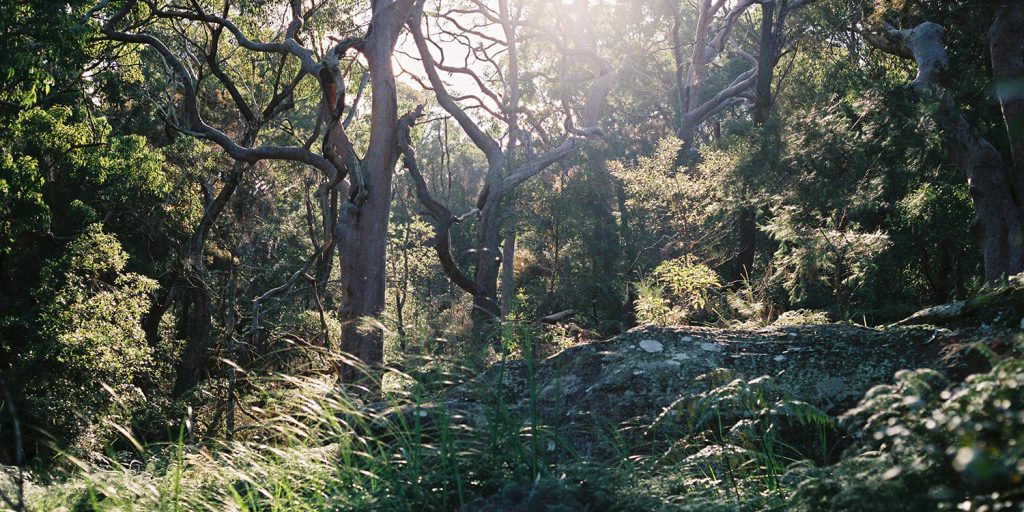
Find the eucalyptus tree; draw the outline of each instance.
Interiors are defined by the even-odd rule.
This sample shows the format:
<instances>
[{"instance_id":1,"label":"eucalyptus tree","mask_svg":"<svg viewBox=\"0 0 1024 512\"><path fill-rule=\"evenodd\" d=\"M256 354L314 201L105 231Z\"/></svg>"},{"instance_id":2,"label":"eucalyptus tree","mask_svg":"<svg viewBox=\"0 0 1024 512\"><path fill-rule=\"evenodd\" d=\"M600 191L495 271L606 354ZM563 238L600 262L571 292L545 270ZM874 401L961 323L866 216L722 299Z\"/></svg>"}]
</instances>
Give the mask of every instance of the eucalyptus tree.
<instances>
[{"instance_id":1,"label":"eucalyptus tree","mask_svg":"<svg viewBox=\"0 0 1024 512\"><path fill-rule=\"evenodd\" d=\"M581 19L570 20L565 5L542 2L516 4L507 0L488 2L473 0L453 5L442 12L424 13L421 7L414 10L408 25L427 79L425 86L432 90L441 108L454 119L486 159L487 169L475 209L458 217L444 204L432 196L417 163L408 130L423 114L421 108L403 118L403 161L414 182L417 196L431 218L436 232L434 247L446 274L453 283L473 297L473 318L477 331L501 313L497 295L500 266L511 269L513 251L509 250L503 264L501 248L501 221L508 211L507 197L517 187L575 152L581 139L600 137L598 124L605 99L616 82L617 72L586 40L586 2L577 2L574 11ZM553 46L559 54L560 108L563 132L556 137L523 104L523 83L527 74L520 61L523 31ZM424 28L433 19L436 30L443 30L446 23L480 67L453 64L443 52L436 58ZM475 265L472 275L459 266L451 251L450 234L452 226L476 215L474 250ZM591 69L591 82L583 96L582 127L577 127L577 114L572 111L569 88L570 57L586 63ZM457 95L450 92L441 73L466 76L479 88L480 94ZM482 110L497 128L490 130L483 120L470 114L470 110ZM541 22L542 15L548 15L555 24ZM472 28L462 27L470 19L474 20ZM504 138L492 134L498 130Z\"/></svg>"},{"instance_id":2,"label":"eucalyptus tree","mask_svg":"<svg viewBox=\"0 0 1024 512\"><path fill-rule=\"evenodd\" d=\"M768 162L767 150L773 146L767 139L770 129L765 125L771 109L775 71L781 59L793 50L803 24L791 23L793 16L815 0L700 0L696 2L663 0L651 3L660 23L659 32L665 38L671 59L665 93L677 111L672 129L676 138L682 141L676 163L693 167L699 163L699 152L702 142L711 140L718 144L722 139L721 120L731 117L751 120L758 129L747 136L761 137L758 154L751 159ZM757 205L748 180L743 180L732 190L724 191L727 196L738 196L734 238L738 240L738 249L724 265L730 273L730 282L739 283L749 275L755 256ZM665 48L655 47L652 52L665 52ZM710 135L703 128L711 125Z\"/></svg>"},{"instance_id":3,"label":"eucalyptus tree","mask_svg":"<svg viewBox=\"0 0 1024 512\"><path fill-rule=\"evenodd\" d=\"M686 149L693 149L697 128L723 111L742 103L754 103L754 119L762 122L770 104L771 86L775 67L788 46L794 41L793 34L786 31L786 19L815 0L741 0L734 2L723 0L700 0L695 6L695 12L687 8L691 3L672 1L668 2L671 18L670 40L675 68L675 82L679 113L676 136L684 142ZM748 62L747 69L735 75L731 82L716 91L707 91L707 83L711 65L721 56L731 53ZM754 5L760 5L760 16L756 56L743 49L736 34ZM692 39L685 36L692 32Z\"/></svg>"},{"instance_id":4,"label":"eucalyptus tree","mask_svg":"<svg viewBox=\"0 0 1024 512\"><path fill-rule=\"evenodd\" d=\"M343 324L343 348L363 364L372 366L383 362L381 333L361 329L362 318L379 316L385 304L385 253L393 173L398 157L397 134L397 92L392 58L398 36L411 12L421 0L369 1L364 25L353 23L353 19L329 20L318 18L332 2L296 0L257 6L262 9L254 14L251 4L191 2L182 5L154 0L130 0L121 2L99 2L90 14L99 22L103 36L111 41L148 48L167 64L164 86L169 90L164 109L166 120L176 131L214 143L237 162L236 172L263 161L289 162L313 168L323 175L321 208L323 239L306 265L284 285L288 285L336 252L339 258L341 290L339 313ZM342 118L345 111L347 82L357 75L355 61L365 64L371 92L367 141L361 155ZM273 64L264 72L247 78L274 83L267 94L254 95L237 70L224 66L228 55L247 52ZM235 114L244 121L230 128L218 127L205 120L206 113L224 104L213 105L218 96L207 94L203 82L208 80L225 90ZM210 202L193 242L202 242L202 231L216 219L216 212L230 197L230 182L221 188L220 201ZM289 117L316 119L304 134L282 129ZM266 137L261 132L267 125L291 133ZM342 373L345 380L357 379L355 366L347 366ZM329 33L315 31L316 23L335 23ZM312 88L315 100L306 103L299 92ZM277 288L253 300L255 305L279 292ZM205 346L197 346L200 358L207 357ZM195 261L195 251L186 251ZM330 198L341 199L332 205Z\"/></svg>"},{"instance_id":5,"label":"eucalyptus tree","mask_svg":"<svg viewBox=\"0 0 1024 512\"><path fill-rule=\"evenodd\" d=\"M671 2L671 45L675 69L675 83L679 113L676 135L684 144L682 152L694 150L696 133L699 126L719 113L744 101L745 93L753 87L758 77L758 62L747 51L738 53L750 61L750 67L736 76L727 86L716 92L709 98L705 98L705 88L710 65L726 48L731 39L733 30L743 15L758 0L742 0L734 4L729 4L724 0L702 0L697 4L696 13L685 11L683 2ZM695 14L692 30L692 40L684 38L684 28L687 14Z\"/></svg>"},{"instance_id":6,"label":"eucalyptus tree","mask_svg":"<svg viewBox=\"0 0 1024 512\"><path fill-rule=\"evenodd\" d=\"M884 52L915 61L918 73L908 88L914 98L928 105L931 116L942 136L954 163L966 175L976 214L975 232L983 251L985 280L992 281L1024 271L1024 127L1024 96L1021 92L1024 81L1024 4L1011 0L1005 0L994 3L988 35L991 66L1010 149L1009 159L1005 159L998 149L966 116L956 97L951 79L959 71L951 68L949 55L944 40L945 29L937 23L925 21L912 27L898 29L885 20L883 11L869 21L862 33L869 44Z\"/></svg>"}]
</instances>

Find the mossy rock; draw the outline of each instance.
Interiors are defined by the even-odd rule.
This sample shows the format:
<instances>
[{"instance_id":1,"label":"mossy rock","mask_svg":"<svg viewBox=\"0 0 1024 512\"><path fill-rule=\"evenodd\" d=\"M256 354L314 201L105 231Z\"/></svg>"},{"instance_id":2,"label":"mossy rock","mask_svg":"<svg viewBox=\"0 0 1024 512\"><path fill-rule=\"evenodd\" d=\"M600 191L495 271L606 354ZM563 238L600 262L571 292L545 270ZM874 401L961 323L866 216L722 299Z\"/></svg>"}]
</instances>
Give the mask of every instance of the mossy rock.
<instances>
[{"instance_id":1,"label":"mossy rock","mask_svg":"<svg viewBox=\"0 0 1024 512\"><path fill-rule=\"evenodd\" d=\"M678 401L690 399L709 389L708 376L724 369L746 378L770 376L782 397L807 403L835 416L854 406L871 387L891 382L897 371L908 368L946 368L940 343L934 343L935 329L908 328L877 330L842 324L825 324L749 330L727 330L697 327L673 328L639 328L607 341L578 345L530 365L518 360L496 365L477 378L447 393L452 403L480 401L486 411L499 404L513 416L528 418L535 413L543 424L556 427L580 453L600 453L613 441L606 433L617 430L629 440L630 435L641 437L645 426Z\"/></svg>"},{"instance_id":2,"label":"mossy rock","mask_svg":"<svg viewBox=\"0 0 1024 512\"><path fill-rule=\"evenodd\" d=\"M1021 328L1024 317L1024 278L1017 276L1008 285L1001 287L990 293L986 293L965 301L961 315L962 317L961 323L978 325L985 324L1010 328Z\"/></svg>"},{"instance_id":3,"label":"mossy rock","mask_svg":"<svg viewBox=\"0 0 1024 512\"><path fill-rule=\"evenodd\" d=\"M999 328L1024 329L1024 274L1010 278L1006 284L993 288L988 288L972 298L931 307L919 311L896 323L895 325L906 326L934 325L957 328L986 326Z\"/></svg>"}]
</instances>

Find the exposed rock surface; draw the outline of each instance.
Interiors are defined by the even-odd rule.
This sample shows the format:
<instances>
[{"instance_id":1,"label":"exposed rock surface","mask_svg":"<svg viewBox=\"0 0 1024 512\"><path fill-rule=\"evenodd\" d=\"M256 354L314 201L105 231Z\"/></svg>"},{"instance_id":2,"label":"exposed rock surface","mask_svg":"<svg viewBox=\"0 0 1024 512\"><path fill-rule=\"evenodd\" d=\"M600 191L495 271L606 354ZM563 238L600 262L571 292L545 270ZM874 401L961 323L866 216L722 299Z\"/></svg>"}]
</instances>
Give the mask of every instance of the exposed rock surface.
<instances>
[{"instance_id":1,"label":"exposed rock surface","mask_svg":"<svg viewBox=\"0 0 1024 512\"><path fill-rule=\"evenodd\" d=\"M896 371L931 367L955 382L974 372L987 371L989 362L971 347L979 343L997 350L1000 344L1016 335L1017 329L984 327L952 330L930 326L873 329L844 324L769 327L758 330L733 330L698 327L665 328L641 327L609 340L578 345L532 364L519 360L496 364L469 382L447 390L444 400L401 409L409 420L413 413L424 427L442 415L461 428L484 429L496 414L508 415L527 425L535 419L571 442L579 454L596 453L607 447L608 433L630 431L630 425L643 428L673 404L693 397L712 388L710 374L725 370L750 379L769 375L785 399L807 402L835 418L855 406L870 388L893 382Z\"/></svg>"},{"instance_id":2,"label":"exposed rock surface","mask_svg":"<svg viewBox=\"0 0 1024 512\"><path fill-rule=\"evenodd\" d=\"M770 375L790 398L805 401L833 414L849 409L871 387L891 381L896 371L907 368L944 368L935 329L891 329L883 331L836 324L741 331L695 327L675 328L638 328L611 340L572 347L534 365L532 380L527 363L518 360L491 368L477 379L450 393L451 398L467 400L480 396L480 385L501 395L502 401L526 409L535 395L538 410L547 422L576 422L588 417L598 422L615 425L634 418L653 418L677 399L706 390L709 385L699 377L722 368L750 377Z\"/></svg>"}]
</instances>

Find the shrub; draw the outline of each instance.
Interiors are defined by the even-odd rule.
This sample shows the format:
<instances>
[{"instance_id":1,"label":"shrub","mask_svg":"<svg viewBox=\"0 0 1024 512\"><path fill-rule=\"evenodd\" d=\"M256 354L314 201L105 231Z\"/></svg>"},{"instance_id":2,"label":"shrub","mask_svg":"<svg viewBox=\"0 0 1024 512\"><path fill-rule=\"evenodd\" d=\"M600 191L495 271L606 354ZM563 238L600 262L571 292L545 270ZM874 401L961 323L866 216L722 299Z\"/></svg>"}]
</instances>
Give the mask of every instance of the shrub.
<instances>
[{"instance_id":1,"label":"shrub","mask_svg":"<svg viewBox=\"0 0 1024 512\"><path fill-rule=\"evenodd\" d=\"M797 309L784 312L772 323L776 326L787 326L804 325L829 323L830 320L827 313L822 311L816 311L804 309Z\"/></svg>"},{"instance_id":2,"label":"shrub","mask_svg":"<svg viewBox=\"0 0 1024 512\"><path fill-rule=\"evenodd\" d=\"M87 425L97 425L116 409L126 410L137 406L145 397L136 385L140 377L154 370L153 348L148 345L140 322L150 306L149 294L157 288L154 280L124 271L128 257L115 236L103 232L102 224L93 224L70 244L63 256L45 267L37 294L42 305L41 321L45 344L39 356L48 363L49 373L38 376L36 384L39 388L31 395L46 416L53 433L71 438Z\"/></svg>"},{"instance_id":3,"label":"shrub","mask_svg":"<svg viewBox=\"0 0 1024 512\"><path fill-rule=\"evenodd\" d=\"M638 297L636 304L638 321L642 324L653 325L673 325L684 324L694 319L696 315L707 310L709 300L721 286L718 275L707 265L695 262L691 257L686 256L661 262L655 269L652 276L635 284Z\"/></svg>"},{"instance_id":4,"label":"shrub","mask_svg":"<svg viewBox=\"0 0 1024 512\"><path fill-rule=\"evenodd\" d=\"M880 230L869 232L833 219L816 219L817 226L808 225L798 210L791 207L777 208L774 216L764 230L780 244L774 256L774 265L778 268L772 279L780 283L790 294L790 301L794 303L826 304L824 297L830 294L836 310L842 316L849 315L852 306L874 275L878 258L891 245L888 234Z\"/></svg>"},{"instance_id":5,"label":"shrub","mask_svg":"<svg viewBox=\"0 0 1024 512\"><path fill-rule=\"evenodd\" d=\"M1017 510L1024 497L1024 396L1024 362L1013 359L998 363L990 372L971 376L961 386L948 390L946 379L933 370L900 371L894 384L879 386L871 390L857 407L840 418L841 424L854 435L856 442L840 463L830 468L809 472L799 471L791 477L801 481L793 500L793 510Z\"/></svg>"}]
</instances>

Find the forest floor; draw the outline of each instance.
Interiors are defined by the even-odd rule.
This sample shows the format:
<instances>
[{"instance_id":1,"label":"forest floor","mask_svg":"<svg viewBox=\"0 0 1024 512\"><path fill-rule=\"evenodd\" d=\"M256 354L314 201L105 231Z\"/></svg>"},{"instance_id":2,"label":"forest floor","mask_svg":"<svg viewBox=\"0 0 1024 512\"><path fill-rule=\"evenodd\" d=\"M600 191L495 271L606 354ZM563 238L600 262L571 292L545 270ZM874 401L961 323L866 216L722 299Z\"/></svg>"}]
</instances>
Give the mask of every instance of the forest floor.
<instances>
[{"instance_id":1,"label":"forest floor","mask_svg":"<svg viewBox=\"0 0 1024 512\"><path fill-rule=\"evenodd\" d=\"M1018 293L925 311L898 325L872 329L848 324L779 326L746 331L698 327L635 329L609 340L575 345L544 359L504 359L471 378L424 367L403 376L401 389L382 401L343 393L325 379L280 377L260 399L246 404L252 418L232 441L197 441L182 437L177 444L149 446L73 464L65 473L30 474L25 494L32 510L696 510L1024 510L1024 374Z\"/></svg>"}]
</instances>

